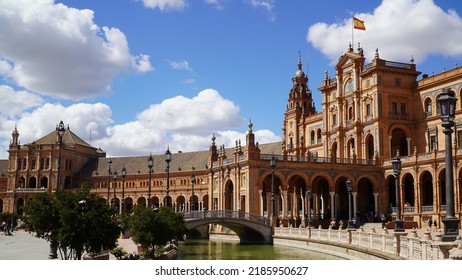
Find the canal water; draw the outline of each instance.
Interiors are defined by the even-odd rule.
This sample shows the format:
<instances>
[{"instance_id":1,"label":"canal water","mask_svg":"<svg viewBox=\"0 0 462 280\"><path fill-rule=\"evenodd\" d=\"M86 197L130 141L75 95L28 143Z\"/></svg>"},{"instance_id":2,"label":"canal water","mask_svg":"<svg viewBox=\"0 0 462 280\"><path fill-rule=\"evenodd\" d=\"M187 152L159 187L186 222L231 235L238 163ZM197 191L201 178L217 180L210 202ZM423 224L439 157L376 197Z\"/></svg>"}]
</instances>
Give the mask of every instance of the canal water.
<instances>
[{"instance_id":1,"label":"canal water","mask_svg":"<svg viewBox=\"0 0 462 280\"><path fill-rule=\"evenodd\" d=\"M237 242L232 242L216 240L193 239L184 241L179 243L179 255L177 259L184 260L341 260L342 258L336 256L313 251L274 245L242 245Z\"/></svg>"}]
</instances>

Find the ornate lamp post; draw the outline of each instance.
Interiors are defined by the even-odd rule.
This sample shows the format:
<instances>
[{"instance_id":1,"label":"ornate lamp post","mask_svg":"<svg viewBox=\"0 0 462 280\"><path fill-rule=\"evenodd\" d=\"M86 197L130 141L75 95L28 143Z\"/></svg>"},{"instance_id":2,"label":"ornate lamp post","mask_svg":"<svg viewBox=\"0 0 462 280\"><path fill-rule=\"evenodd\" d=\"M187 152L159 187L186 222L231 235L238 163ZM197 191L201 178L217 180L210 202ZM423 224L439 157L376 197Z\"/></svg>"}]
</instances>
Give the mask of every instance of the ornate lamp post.
<instances>
[{"instance_id":1,"label":"ornate lamp post","mask_svg":"<svg viewBox=\"0 0 462 280\"><path fill-rule=\"evenodd\" d=\"M59 148L58 161L57 176L56 189L59 189L60 187L60 179L61 159L62 155L61 157L63 140L63 136L65 132L63 121L60 121L60 122L57 128L58 136L58 146Z\"/></svg>"},{"instance_id":2,"label":"ornate lamp post","mask_svg":"<svg viewBox=\"0 0 462 280\"><path fill-rule=\"evenodd\" d=\"M276 225L276 221L277 217L276 213L275 194L274 175L274 170L276 166L276 159L273 155L270 161L270 168L272 169L271 182L271 194L272 212L272 222L274 228Z\"/></svg>"},{"instance_id":3,"label":"ornate lamp post","mask_svg":"<svg viewBox=\"0 0 462 280\"><path fill-rule=\"evenodd\" d=\"M116 195L117 179L118 175L117 171L114 171L113 178L114 182L113 180L113 208L115 211L117 206L116 199Z\"/></svg>"},{"instance_id":4,"label":"ornate lamp post","mask_svg":"<svg viewBox=\"0 0 462 280\"><path fill-rule=\"evenodd\" d=\"M457 99L454 92L446 88L438 99L438 103L442 125L444 129L443 132L445 135L445 180L446 202L446 217L442 220L444 227L443 241L455 241L459 233L459 220L455 217L454 200L454 191L453 168L452 145L451 135L453 131L452 127L454 126L455 112L456 103Z\"/></svg>"},{"instance_id":5,"label":"ornate lamp post","mask_svg":"<svg viewBox=\"0 0 462 280\"><path fill-rule=\"evenodd\" d=\"M124 191L124 187L126 174L126 170L125 167L123 167L121 173L122 171L122 186L121 203L121 212L119 213L123 214L125 210Z\"/></svg>"},{"instance_id":6,"label":"ornate lamp post","mask_svg":"<svg viewBox=\"0 0 462 280\"><path fill-rule=\"evenodd\" d=\"M349 179L347 179L346 183L348 195L348 210L349 218L347 224L347 229L354 229L354 227L352 219L352 189L353 189L351 180Z\"/></svg>"},{"instance_id":7,"label":"ornate lamp post","mask_svg":"<svg viewBox=\"0 0 462 280\"><path fill-rule=\"evenodd\" d=\"M108 159L108 178L107 195L107 203L109 206L110 202L110 190L111 174L111 168L112 160L110 159Z\"/></svg>"},{"instance_id":8,"label":"ornate lamp post","mask_svg":"<svg viewBox=\"0 0 462 280\"><path fill-rule=\"evenodd\" d=\"M148 159L149 176L148 189L148 196L147 207L150 208L151 208L151 180L153 164L153 159L151 153Z\"/></svg>"},{"instance_id":9,"label":"ornate lamp post","mask_svg":"<svg viewBox=\"0 0 462 280\"><path fill-rule=\"evenodd\" d=\"M167 165L167 178L166 193L165 202L167 207L169 207L170 206L169 201L170 200L169 193L169 187L170 183L169 174L170 164L172 157L172 155L168 147L166 152L165 153L164 158Z\"/></svg>"},{"instance_id":10,"label":"ornate lamp post","mask_svg":"<svg viewBox=\"0 0 462 280\"><path fill-rule=\"evenodd\" d=\"M56 190L60 189L60 183L61 163L61 157L63 140L63 136L65 132L64 124L62 120L60 122L56 129L58 133L58 149L59 147L58 160L57 172L56 181ZM53 244L50 244L50 248L49 259L55 259L58 257L57 252L57 245ZM14 207L14 195L13 197L13 209Z\"/></svg>"},{"instance_id":11,"label":"ornate lamp post","mask_svg":"<svg viewBox=\"0 0 462 280\"><path fill-rule=\"evenodd\" d=\"M399 182L399 178L401 170L401 161L399 155L399 151L398 151L396 156L392 161L392 167L395 180L396 203L396 216L394 232L404 232L403 222L401 219L401 204Z\"/></svg>"},{"instance_id":12,"label":"ornate lamp post","mask_svg":"<svg viewBox=\"0 0 462 280\"><path fill-rule=\"evenodd\" d=\"M194 174L192 175L191 176L191 184L192 190L191 203L190 210L193 211L195 210L194 192L194 187L195 181L196 179Z\"/></svg>"},{"instance_id":13,"label":"ornate lamp post","mask_svg":"<svg viewBox=\"0 0 462 280\"><path fill-rule=\"evenodd\" d=\"M308 212L307 217L307 225L308 229L311 225L310 222L311 224L311 204L312 192L313 191L309 190L306 192L307 200L308 198L307 205L307 209L308 207L307 212Z\"/></svg>"}]
</instances>

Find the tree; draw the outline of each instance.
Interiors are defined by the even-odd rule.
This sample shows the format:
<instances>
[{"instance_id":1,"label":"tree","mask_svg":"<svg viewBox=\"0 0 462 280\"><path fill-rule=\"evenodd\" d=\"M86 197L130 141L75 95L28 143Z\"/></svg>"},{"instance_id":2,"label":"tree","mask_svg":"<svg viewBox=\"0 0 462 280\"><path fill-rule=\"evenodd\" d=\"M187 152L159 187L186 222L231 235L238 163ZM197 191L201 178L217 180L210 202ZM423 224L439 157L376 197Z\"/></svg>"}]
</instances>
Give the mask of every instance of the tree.
<instances>
[{"instance_id":1,"label":"tree","mask_svg":"<svg viewBox=\"0 0 462 280\"><path fill-rule=\"evenodd\" d=\"M158 210L160 211L154 211L149 208L139 206L135 208L134 214L131 219L130 228L133 241L134 241L142 246L144 250L144 258L154 258L156 254L156 250L170 241L174 239L178 240L182 240L184 235L187 231L184 220L182 215L176 213L169 207L163 207Z\"/></svg>"},{"instance_id":2,"label":"tree","mask_svg":"<svg viewBox=\"0 0 462 280\"><path fill-rule=\"evenodd\" d=\"M120 233L120 228L115 217L115 211L107 205L104 199L97 195L90 193L89 186L84 186L74 191L61 190L51 194L47 193L43 193L35 197L26 210L27 215L24 222L24 228L35 233L36 237L45 239L50 242L51 246L57 247L63 259L81 259L82 254L85 252L95 255L104 250L108 250L116 247L116 242Z\"/></svg>"}]
</instances>

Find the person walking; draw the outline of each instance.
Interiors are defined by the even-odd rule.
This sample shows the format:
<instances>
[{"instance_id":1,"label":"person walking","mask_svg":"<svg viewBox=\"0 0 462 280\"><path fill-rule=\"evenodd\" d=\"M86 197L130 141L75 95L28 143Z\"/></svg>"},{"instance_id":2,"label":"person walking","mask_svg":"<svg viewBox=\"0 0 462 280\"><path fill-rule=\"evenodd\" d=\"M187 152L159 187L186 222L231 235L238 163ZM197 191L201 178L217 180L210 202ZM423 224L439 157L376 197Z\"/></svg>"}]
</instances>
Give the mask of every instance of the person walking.
<instances>
[{"instance_id":1,"label":"person walking","mask_svg":"<svg viewBox=\"0 0 462 280\"><path fill-rule=\"evenodd\" d=\"M433 223L431 218L429 218L427 222L430 229L431 229L432 225L432 223Z\"/></svg>"}]
</instances>

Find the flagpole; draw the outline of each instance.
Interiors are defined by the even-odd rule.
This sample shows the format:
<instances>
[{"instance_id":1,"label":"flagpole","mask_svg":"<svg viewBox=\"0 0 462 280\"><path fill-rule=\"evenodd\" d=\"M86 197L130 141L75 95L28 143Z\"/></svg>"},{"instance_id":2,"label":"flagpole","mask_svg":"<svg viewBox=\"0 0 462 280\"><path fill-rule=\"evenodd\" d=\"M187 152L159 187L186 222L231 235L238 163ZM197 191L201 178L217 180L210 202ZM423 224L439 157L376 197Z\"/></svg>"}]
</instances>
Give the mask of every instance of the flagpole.
<instances>
[{"instance_id":1,"label":"flagpole","mask_svg":"<svg viewBox=\"0 0 462 280\"><path fill-rule=\"evenodd\" d=\"M353 38L354 30L354 18L352 18L352 23L351 27L352 29L351 34L352 38L351 45L353 48L354 44L354 36Z\"/></svg>"}]
</instances>

